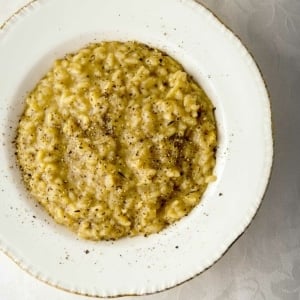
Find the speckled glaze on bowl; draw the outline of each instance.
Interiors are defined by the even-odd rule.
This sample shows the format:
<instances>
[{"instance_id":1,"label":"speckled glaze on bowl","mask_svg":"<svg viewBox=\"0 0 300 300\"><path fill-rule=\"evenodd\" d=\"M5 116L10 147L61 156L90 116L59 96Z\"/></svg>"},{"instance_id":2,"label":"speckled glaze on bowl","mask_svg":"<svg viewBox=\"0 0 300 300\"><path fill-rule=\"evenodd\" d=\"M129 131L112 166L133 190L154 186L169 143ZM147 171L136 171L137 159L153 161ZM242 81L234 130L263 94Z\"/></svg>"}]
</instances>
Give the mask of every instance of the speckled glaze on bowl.
<instances>
[{"instance_id":1,"label":"speckled glaze on bowl","mask_svg":"<svg viewBox=\"0 0 300 300\"><path fill-rule=\"evenodd\" d=\"M231 244L248 226L259 206L269 178L273 154L270 105L264 82L252 58L237 38L203 7L191 0L109 0L39 0L27 5L9 20L0 30L0 132L1 136L0 153L0 248L24 269L41 280L70 292L99 297L154 293L182 283L205 270L221 257ZM25 96L46 72L54 60L89 43L104 40L136 40L161 49L176 58L203 87L215 104L219 138L216 169L217 181L209 186L200 204L185 218L160 233L146 237L127 238L112 242L93 242L80 240L66 229L54 223L50 217L28 197L22 183L15 159L14 139L18 120L23 109Z\"/></svg>"}]
</instances>

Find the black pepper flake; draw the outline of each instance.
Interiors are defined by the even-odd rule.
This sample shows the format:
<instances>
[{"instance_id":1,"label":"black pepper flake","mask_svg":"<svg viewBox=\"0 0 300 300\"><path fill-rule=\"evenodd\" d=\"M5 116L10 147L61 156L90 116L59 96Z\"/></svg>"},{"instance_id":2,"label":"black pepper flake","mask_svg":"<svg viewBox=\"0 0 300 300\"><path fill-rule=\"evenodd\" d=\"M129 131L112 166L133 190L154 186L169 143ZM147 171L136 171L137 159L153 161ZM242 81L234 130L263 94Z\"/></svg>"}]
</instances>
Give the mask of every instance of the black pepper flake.
<instances>
[{"instance_id":1,"label":"black pepper flake","mask_svg":"<svg viewBox=\"0 0 300 300\"><path fill-rule=\"evenodd\" d=\"M224 193L219 193L219 196L222 196L223 194Z\"/></svg>"},{"instance_id":2,"label":"black pepper flake","mask_svg":"<svg viewBox=\"0 0 300 300\"><path fill-rule=\"evenodd\" d=\"M89 254L91 252L89 250L85 250L84 252L85 254Z\"/></svg>"},{"instance_id":3,"label":"black pepper flake","mask_svg":"<svg viewBox=\"0 0 300 300\"><path fill-rule=\"evenodd\" d=\"M31 216L35 219L36 219L36 216L35 215Z\"/></svg>"},{"instance_id":4,"label":"black pepper flake","mask_svg":"<svg viewBox=\"0 0 300 300\"><path fill-rule=\"evenodd\" d=\"M119 175L124 178L126 178L124 174L122 172L118 171L118 175Z\"/></svg>"},{"instance_id":5,"label":"black pepper flake","mask_svg":"<svg viewBox=\"0 0 300 300\"><path fill-rule=\"evenodd\" d=\"M174 247L177 249L180 247L178 245Z\"/></svg>"}]
</instances>

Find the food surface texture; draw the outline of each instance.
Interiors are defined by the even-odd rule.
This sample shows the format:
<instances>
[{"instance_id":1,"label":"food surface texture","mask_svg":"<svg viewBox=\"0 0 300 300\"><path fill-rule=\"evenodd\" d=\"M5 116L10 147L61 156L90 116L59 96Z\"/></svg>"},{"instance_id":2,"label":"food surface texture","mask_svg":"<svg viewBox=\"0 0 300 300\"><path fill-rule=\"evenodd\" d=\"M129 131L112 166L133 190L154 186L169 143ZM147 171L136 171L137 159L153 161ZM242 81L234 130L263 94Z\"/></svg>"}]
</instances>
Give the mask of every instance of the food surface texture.
<instances>
[{"instance_id":1,"label":"food surface texture","mask_svg":"<svg viewBox=\"0 0 300 300\"><path fill-rule=\"evenodd\" d=\"M188 214L199 202L208 184L214 180L215 153L217 144L217 132L214 114L214 107L202 89L185 71L179 63L165 53L138 42L104 42L96 44L91 44L76 53L68 54L62 59L57 60L50 71L38 83L26 100L26 106L18 126L16 142L18 161L26 187L33 198L40 203L57 222L66 226L83 238L92 240L115 239L127 236L146 235L158 232Z\"/></svg>"}]
</instances>

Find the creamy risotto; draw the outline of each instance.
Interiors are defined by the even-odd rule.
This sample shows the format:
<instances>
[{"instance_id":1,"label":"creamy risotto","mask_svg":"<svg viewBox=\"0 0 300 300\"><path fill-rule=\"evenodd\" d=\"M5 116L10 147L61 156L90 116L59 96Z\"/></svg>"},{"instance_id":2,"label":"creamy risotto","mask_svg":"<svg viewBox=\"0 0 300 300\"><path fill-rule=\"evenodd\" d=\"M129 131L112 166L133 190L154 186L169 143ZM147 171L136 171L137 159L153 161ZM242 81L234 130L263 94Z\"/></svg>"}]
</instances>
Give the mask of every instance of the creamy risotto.
<instances>
[{"instance_id":1,"label":"creamy risotto","mask_svg":"<svg viewBox=\"0 0 300 300\"><path fill-rule=\"evenodd\" d=\"M142 234L146 235L157 232L188 214L199 201L209 182L214 180L213 170L215 165L216 127L212 104L204 92L174 59L162 52L137 42L103 42L99 44L92 44L76 53L66 55L64 59L57 60L52 68L29 95L26 101L26 107L19 124L16 143L18 160L26 186L33 197L42 204L55 221L68 227L77 233L80 237L94 240L111 239Z\"/></svg>"}]
</instances>

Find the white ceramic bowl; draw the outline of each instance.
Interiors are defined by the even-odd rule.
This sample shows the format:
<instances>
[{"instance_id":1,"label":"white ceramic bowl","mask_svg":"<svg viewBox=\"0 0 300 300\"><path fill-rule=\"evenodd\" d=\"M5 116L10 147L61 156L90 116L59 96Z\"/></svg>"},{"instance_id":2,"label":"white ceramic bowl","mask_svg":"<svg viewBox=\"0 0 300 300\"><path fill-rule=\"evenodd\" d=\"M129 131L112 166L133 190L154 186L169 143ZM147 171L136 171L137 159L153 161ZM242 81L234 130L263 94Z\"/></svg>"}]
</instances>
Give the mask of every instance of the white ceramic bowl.
<instances>
[{"instance_id":1,"label":"white ceramic bowl","mask_svg":"<svg viewBox=\"0 0 300 300\"><path fill-rule=\"evenodd\" d=\"M0 155L0 248L23 268L36 277L52 285L72 292L96 296L110 296L152 293L166 289L183 282L200 273L213 264L248 226L259 206L269 178L273 155L270 108L265 85L253 60L239 40L203 7L191 0L55 0L49 1L42 0L32 2L9 20L0 30L0 132L1 136ZM145 237L127 238L112 242L93 242L80 240L65 228L54 223L50 217L26 195L16 164L13 144L17 123L24 106L24 98L46 72L55 59L76 50L90 42L104 40L137 40L164 50L181 62L187 71L203 86L215 105L219 136L216 171L217 181L210 185L201 202L188 216L160 233Z\"/></svg>"}]
</instances>

